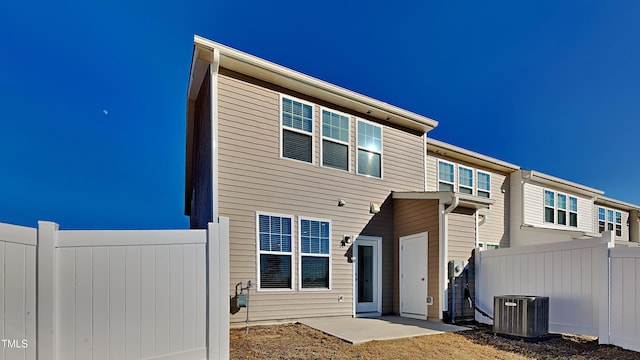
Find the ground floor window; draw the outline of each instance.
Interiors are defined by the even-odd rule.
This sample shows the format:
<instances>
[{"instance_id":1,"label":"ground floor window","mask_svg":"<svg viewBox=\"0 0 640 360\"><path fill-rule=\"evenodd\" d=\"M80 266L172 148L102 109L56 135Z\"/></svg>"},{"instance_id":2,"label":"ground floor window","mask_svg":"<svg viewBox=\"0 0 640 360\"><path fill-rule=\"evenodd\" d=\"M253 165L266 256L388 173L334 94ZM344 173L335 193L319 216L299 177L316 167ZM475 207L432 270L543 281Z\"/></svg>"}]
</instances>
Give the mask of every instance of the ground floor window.
<instances>
[{"instance_id":1,"label":"ground floor window","mask_svg":"<svg viewBox=\"0 0 640 360\"><path fill-rule=\"evenodd\" d=\"M331 261L330 248L331 231L330 221L326 220L318 220L314 219L300 218L300 222L299 226L300 232L300 287L303 289L330 289L330 265Z\"/></svg>"},{"instance_id":2,"label":"ground floor window","mask_svg":"<svg viewBox=\"0 0 640 360\"><path fill-rule=\"evenodd\" d=\"M293 254L292 247L292 217L288 216L267 214L257 214L257 221L258 243L259 248L258 269L258 289L283 289L288 290L292 289L293 280L292 273L292 258Z\"/></svg>"}]
</instances>

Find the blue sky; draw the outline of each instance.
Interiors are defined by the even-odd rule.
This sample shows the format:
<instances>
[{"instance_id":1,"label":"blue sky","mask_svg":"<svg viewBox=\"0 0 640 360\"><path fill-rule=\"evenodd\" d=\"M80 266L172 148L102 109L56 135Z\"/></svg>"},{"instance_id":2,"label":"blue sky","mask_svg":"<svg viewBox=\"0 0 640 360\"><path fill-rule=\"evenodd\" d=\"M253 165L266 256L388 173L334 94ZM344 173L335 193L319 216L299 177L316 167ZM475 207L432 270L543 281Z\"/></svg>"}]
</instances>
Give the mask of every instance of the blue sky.
<instances>
[{"instance_id":1,"label":"blue sky","mask_svg":"<svg viewBox=\"0 0 640 360\"><path fill-rule=\"evenodd\" d=\"M34 227L39 219L56 221L65 229L153 229L189 227L183 212L185 99L194 33L310 75L438 120L441 126L430 133L432 137L532 169L604 190L607 196L640 205L638 146L640 137L640 1L416 2L399 6L397 2L238 2L234 1L140 2L30 2L6 1L0 5L0 221Z\"/></svg>"}]
</instances>

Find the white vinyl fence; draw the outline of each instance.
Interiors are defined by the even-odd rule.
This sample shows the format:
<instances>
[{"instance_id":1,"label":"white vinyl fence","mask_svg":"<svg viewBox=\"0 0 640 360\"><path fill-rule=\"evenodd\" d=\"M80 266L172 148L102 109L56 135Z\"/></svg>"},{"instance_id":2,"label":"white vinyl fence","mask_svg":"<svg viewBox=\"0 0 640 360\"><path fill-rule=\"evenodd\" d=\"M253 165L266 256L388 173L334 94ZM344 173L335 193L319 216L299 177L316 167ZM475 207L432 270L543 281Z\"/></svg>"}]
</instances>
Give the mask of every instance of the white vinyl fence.
<instances>
[{"instance_id":1,"label":"white vinyl fence","mask_svg":"<svg viewBox=\"0 0 640 360\"><path fill-rule=\"evenodd\" d=\"M494 296L507 295L549 296L549 331L597 336L600 344L612 344L640 351L640 311L635 309L640 299L640 248L620 247L614 248L611 232L605 232L602 238L586 240L576 240L560 243L518 247L477 252L476 263L476 305L492 316ZM491 324L490 319L476 312L476 320Z\"/></svg>"},{"instance_id":2,"label":"white vinyl fence","mask_svg":"<svg viewBox=\"0 0 640 360\"><path fill-rule=\"evenodd\" d=\"M60 231L56 223L40 222L37 230L0 223L0 276L0 316L0 337L3 341L0 350L1 359L228 359L228 219L221 219L220 224L210 224L209 230L115 231Z\"/></svg>"}]
</instances>

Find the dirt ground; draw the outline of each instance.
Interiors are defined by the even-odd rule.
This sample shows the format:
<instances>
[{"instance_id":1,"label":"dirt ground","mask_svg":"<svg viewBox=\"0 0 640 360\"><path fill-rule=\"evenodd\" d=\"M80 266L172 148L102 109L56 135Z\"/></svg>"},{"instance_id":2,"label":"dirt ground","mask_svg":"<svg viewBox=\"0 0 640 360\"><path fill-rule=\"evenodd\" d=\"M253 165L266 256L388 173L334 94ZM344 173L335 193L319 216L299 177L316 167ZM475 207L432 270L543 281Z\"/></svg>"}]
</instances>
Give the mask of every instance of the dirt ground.
<instances>
[{"instance_id":1,"label":"dirt ground","mask_svg":"<svg viewBox=\"0 0 640 360\"><path fill-rule=\"evenodd\" d=\"M301 324L262 326L251 327L247 336L244 329L232 329L230 335L230 359L412 359L591 359L640 359L640 353L624 350L614 346L598 345L596 338L566 335L537 343L531 343L520 340L504 338L493 334L490 327L478 326L472 330L456 333L450 333L395 340L377 341L354 345Z\"/></svg>"}]
</instances>

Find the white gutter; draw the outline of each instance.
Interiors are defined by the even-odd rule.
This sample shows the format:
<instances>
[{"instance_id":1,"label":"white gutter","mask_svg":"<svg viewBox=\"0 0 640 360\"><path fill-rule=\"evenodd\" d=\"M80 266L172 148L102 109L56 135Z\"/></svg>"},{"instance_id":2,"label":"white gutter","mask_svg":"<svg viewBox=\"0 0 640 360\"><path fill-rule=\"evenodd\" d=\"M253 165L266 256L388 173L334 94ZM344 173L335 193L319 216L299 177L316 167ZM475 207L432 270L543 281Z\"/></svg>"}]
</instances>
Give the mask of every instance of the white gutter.
<instances>
[{"instance_id":1,"label":"white gutter","mask_svg":"<svg viewBox=\"0 0 640 360\"><path fill-rule=\"evenodd\" d=\"M452 193L452 202L446 209L444 208L445 204L441 203L439 205L439 210L440 214L439 221L439 237L440 249L439 253L440 257L439 262L439 270L440 274L439 289L440 296L439 303L440 307L439 318L442 319L442 312L448 310L447 298L446 293L447 289L446 284L448 277L447 271L448 247L448 214L449 214L458 207L460 201L459 197Z\"/></svg>"},{"instance_id":2,"label":"white gutter","mask_svg":"<svg viewBox=\"0 0 640 360\"><path fill-rule=\"evenodd\" d=\"M210 74L211 110L211 165L212 187L212 222L217 223L219 222L218 195L219 191L218 172L218 77L220 61L220 52L217 48L213 48L213 60L209 68Z\"/></svg>"}]
</instances>

